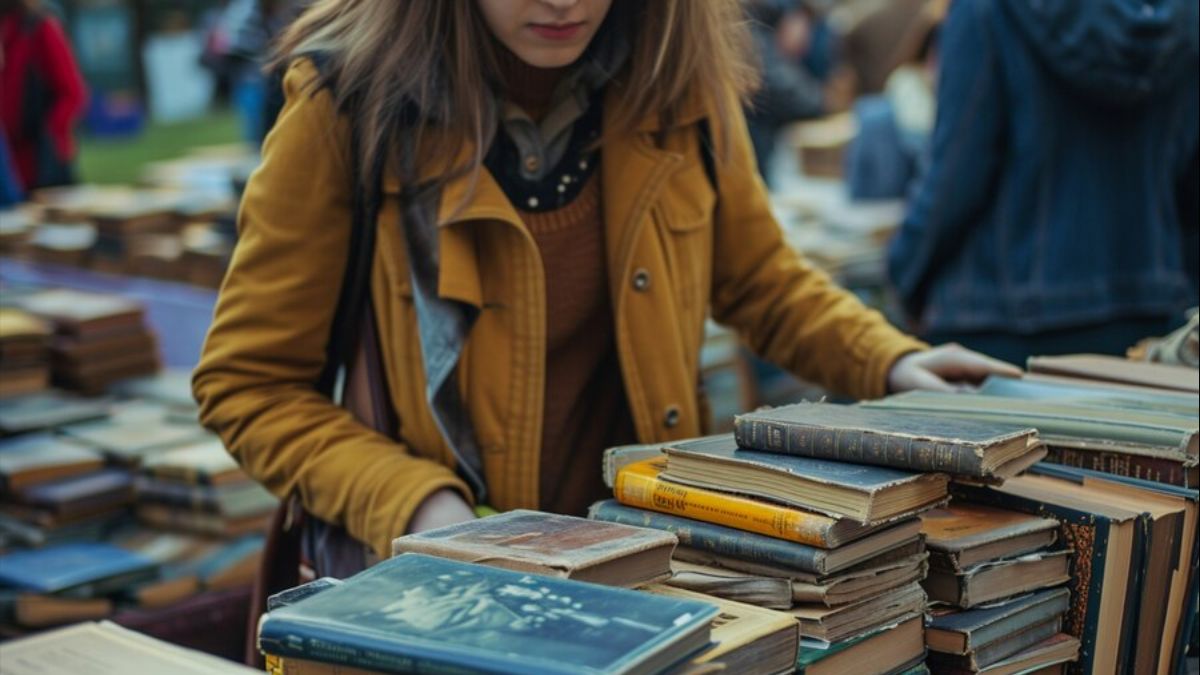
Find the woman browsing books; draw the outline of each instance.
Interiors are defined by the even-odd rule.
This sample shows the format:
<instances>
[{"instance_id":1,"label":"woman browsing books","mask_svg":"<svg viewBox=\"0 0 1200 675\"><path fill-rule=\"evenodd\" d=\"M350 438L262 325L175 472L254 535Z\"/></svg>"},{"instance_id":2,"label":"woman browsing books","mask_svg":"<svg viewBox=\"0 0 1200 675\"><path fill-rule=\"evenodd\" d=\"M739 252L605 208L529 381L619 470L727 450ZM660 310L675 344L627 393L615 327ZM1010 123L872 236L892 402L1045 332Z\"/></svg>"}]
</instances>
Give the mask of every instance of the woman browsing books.
<instances>
[{"instance_id":1,"label":"woman browsing books","mask_svg":"<svg viewBox=\"0 0 1200 675\"><path fill-rule=\"evenodd\" d=\"M471 504L577 513L605 493L598 466L605 446L697 437L706 427L704 398L698 394L700 352L707 315L738 329L757 353L801 376L858 398L915 388L942 388L1013 368L955 347L933 349L899 332L785 246L756 169L740 105L755 82L737 0L414 0L407 2L320 0L293 25L280 44L287 101L241 204L239 241L194 383L204 423L218 432L249 473L278 495L298 495L307 511L386 556L393 537L473 517ZM346 398L371 402L371 427L330 399L336 366L355 353Z\"/></svg>"}]
</instances>

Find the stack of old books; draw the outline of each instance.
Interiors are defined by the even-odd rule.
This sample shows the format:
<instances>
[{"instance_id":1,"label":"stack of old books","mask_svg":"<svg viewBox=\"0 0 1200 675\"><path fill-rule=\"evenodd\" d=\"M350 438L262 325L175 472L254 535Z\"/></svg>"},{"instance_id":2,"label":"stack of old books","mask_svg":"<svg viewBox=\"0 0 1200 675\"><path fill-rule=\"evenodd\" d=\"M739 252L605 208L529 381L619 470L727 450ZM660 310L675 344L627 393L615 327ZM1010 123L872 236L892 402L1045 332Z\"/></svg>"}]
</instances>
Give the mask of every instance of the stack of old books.
<instances>
[{"instance_id":1,"label":"stack of old books","mask_svg":"<svg viewBox=\"0 0 1200 675\"><path fill-rule=\"evenodd\" d=\"M139 519L145 523L162 529L177 530L226 538L264 532L278 503L277 499L258 483L249 478L228 452L219 438L207 437L144 457L137 485Z\"/></svg>"},{"instance_id":2,"label":"stack of old books","mask_svg":"<svg viewBox=\"0 0 1200 675\"><path fill-rule=\"evenodd\" d=\"M98 540L127 521L134 496L133 479L127 471L106 467L103 456L97 451L64 438L45 433L32 433L0 440L0 483L3 489L0 499L0 550L22 546L42 546L61 541L81 539Z\"/></svg>"},{"instance_id":3,"label":"stack of old books","mask_svg":"<svg viewBox=\"0 0 1200 675\"><path fill-rule=\"evenodd\" d=\"M29 294L18 301L21 308L53 324L56 335L51 347L54 381L58 386L88 393L101 393L110 385L118 380L155 372L159 366L155 336L145 324L144 309L140 304L120 296L92 293L63 289L52 289Z\"/></svg>"},{"instance_id":4,"label":"stack of old books","mask_svg":"<svg viewBox=\"0 0 1200 675\"><path fill-rule=\"evenodd\" d=\"M892 673L921 662L925 652L921 617L927 600L920 584L927 570L919 513L945 503L950 474L994 483L1021 472L1046 454L1033 428L935 420L928 417L877 412L832 404L800 404L737 417L734 435L668 444L661 448L612 449L606 459L605 474L613 477L615 500L593 506L592 518L674 531L680 538L672 584L770 607L785 608L801 621L805 643L797 665L807 672L842 672L850 663L861 673Z\"/></svg>"},{"instance_id":5,"label":"stack of old books","mask_svg":"<svg viewBox=\"0 0 1200 675\"><path fill-rule=\"evenodd\" d=\"M938 672L1013 673L1074 661L1078 656L1079 640L1062 633L1063 616L1069 608L1069 591L1061 586L1070 579L1070 549L1057 546L1059 523L1057 519L958 501L951 505L922 514L923 530L930 553L930 573L923 583L933 606L925 637L931 653L927 662Z\"/></svg>"},{"instance_id":6,"label":"stack of old books","mask_svg":"<svg viewBox=\"0 0 1200 675\"><path fill-rule=\"evenodd\" d=\"M49 387L50 369L48 348L52 330L48 323L26 312L14 308L0 307L0 398L9 398L41 391Z\"/></svg>"}]
</instances>

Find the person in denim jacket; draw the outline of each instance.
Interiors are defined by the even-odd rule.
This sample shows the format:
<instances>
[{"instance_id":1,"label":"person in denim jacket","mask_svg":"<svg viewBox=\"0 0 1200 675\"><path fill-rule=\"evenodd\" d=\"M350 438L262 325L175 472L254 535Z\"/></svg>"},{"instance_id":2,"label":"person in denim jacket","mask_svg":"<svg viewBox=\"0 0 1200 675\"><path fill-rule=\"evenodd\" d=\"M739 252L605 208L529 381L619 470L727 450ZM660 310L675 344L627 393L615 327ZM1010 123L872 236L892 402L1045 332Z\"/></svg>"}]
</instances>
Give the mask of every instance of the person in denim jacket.
<instances>
[{"instance_id":1,"label":"person in denim jacket","mask_svg":"<svg viewBox=\"0 0 1200 675\"><path fill-rule=\"evenodd\" d=\"M955 341L1017 363L1029 355L1080 351L1121 353L1142 336L1166 333L1183 309L1196 302L1197 287L1187 268L1194 264L1197 221L1195 213L1198 122L1198 33L1196 0L956 0L943 30L937 116L930 165L889 252L889 273L916 328L930 341Z\"/></svg>"}]
</instances>

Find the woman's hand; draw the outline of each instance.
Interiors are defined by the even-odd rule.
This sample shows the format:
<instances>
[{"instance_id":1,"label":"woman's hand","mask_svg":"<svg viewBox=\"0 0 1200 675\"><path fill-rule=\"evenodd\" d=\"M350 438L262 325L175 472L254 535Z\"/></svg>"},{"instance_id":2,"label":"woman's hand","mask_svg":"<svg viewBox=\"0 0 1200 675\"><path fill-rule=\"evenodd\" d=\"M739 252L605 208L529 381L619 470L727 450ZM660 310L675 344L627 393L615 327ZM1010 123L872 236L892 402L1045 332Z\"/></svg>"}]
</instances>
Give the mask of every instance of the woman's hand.
<instances>
[{"instance_id":1,"label":"woman's hand","mask_svg":"<svg viewBox=\"0 0 1200 675\"><path fill-rule=\"evenodd\" d=\"M415 533L438 528L466 521L475 519L475 513L467 502L456 492L450 489L444 489L433 493L422 502L414 514L409 524L408 533Z\"/></svg>"},{"instance_id":2,"label":"woman's hand","mask_svg":"<svg viewBox=\"0 0 1200 675\"><path fill-rule=\"evenodd\" d=\"M1021 377L1022 370L1007 363L964 348L956 344L947 344L924 351L910 353L897 360L888 374L888 390L894 393L912 390L924 390L954 392L964 384L978 384L989 375L998 375L1010 377Z\"/></svg>"}]
</instances>

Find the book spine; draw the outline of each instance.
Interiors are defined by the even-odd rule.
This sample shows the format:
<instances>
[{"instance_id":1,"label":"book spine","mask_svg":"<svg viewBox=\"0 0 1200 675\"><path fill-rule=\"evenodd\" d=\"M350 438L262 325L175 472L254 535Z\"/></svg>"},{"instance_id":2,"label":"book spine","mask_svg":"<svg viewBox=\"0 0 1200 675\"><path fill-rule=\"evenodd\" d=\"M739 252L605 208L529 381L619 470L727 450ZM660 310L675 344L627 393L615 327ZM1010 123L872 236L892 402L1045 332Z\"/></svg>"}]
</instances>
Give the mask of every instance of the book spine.
<instances>
[{"instance_id":1,"label":"book spine","mask_svg":"<svg viewBox=\"0 0 1200 675\"><path fill-rule=\"evenodd\" d=\"M735 440L741 448L843 462L884 466L923 472L941 472L974 477L987 477L982 468L982 453L978 447L966 444L937 441L859 429L830 428L757 419L747 416L735 418Z\"/></svg>"},{"instance_id":2,"label":"book spine","mask_svg":"<svg viewBox=\"0 0 1200 675\"><path fill-rule=\"evenodd\" d=\"M351 635L339 630L329 630L299 622L275 619L269 614L259 626L258 646L261 652L285 659L296 658L383 672L426 673L434 675L461 675L472 672L511 673L528 672L532 673L561 672L535 668L526 664L516 664L476 657L462 650L424 648L413 644L386 643L390 648L371 644L377 641L359 634Z\"/></svg>"},{"instance_id":3,"label":"book spine","mask_svg":"<svg viewBox=\"0 0 1200 675\"><path fill-rule=\"evenodd\" d=\"M745 561L773 566L793 567L799 571L820 575L825 573L825 555L821 549L706 522L624 506L613 500L606 500L592 506L589 517L593 519L672 532L678 537L680 545Z\"/></svg>"},{"instance_id":4,"label":"book spine","mask_svg":"<svg viewBox=\"0 0 1200 675\"><path fill-rule=\"evenodd\" d=\"M716 524L821 548L834 548L838 543L830 540L830 531L834 521L828 518L790 508L715 491L672 483L652 475L624 468L617 472L614 495L619 502L632 507L656 511Z\"/></svg>"},{"instance_id":5,"label":"book spine","mask_svg":"<svg viewBox=\"0 0 1200 675\"><path fill-rule=\"evenodd\" d=\"M1129 454L1125 453L1084 450L1051 446L1044 460L1055 464L1098 471L1124 477L1146 480L1194 489L1200 484L1200 467L1193 466L1187 467L1180 462L1165 458Z\"/></svg>"}]
</instances>

